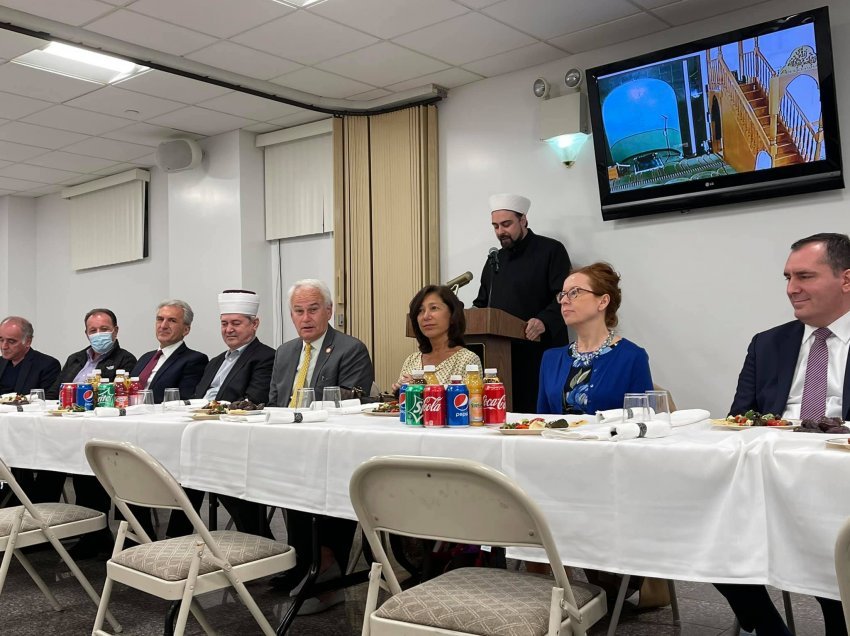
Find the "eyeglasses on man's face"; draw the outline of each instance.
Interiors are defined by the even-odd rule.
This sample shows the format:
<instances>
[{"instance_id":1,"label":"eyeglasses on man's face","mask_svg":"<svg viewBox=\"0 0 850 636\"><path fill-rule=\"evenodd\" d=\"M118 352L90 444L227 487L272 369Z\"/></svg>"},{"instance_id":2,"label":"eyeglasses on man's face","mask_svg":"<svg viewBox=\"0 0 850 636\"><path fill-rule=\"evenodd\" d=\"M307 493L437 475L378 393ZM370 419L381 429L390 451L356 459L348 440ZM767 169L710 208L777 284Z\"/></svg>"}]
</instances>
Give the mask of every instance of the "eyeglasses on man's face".
<instances>
[{"instance_id":1,"label":"eyeglasses on man's face","mask_svg":"<svg viewBox=\"0 0 850 636\"><path fill-rule=\"evenodd\" d=\"M579 287L573 287L568 290L559 292L556 295L556 300L558 303L562 303L566 301L571 303L583 292L589 293L595 295L600 295L591 290Z\"/></svg>"}]
</instances>

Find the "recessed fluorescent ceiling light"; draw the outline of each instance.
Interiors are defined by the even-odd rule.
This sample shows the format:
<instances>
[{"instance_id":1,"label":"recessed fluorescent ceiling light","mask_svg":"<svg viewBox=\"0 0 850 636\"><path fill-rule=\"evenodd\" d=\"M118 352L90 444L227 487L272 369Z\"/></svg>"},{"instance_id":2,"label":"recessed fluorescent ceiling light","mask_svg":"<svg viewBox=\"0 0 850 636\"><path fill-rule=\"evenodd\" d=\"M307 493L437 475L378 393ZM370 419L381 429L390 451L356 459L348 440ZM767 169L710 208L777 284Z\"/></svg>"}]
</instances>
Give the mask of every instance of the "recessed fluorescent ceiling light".
<instances>
[{"instance_id":1,"label":"recessed fluorescent ceiling light","mask_svg":"<svg viewBox=\"0 0 850 636\"><path fill-rule=\"evenodd\" d=\"M316 4L326 0L272 0L281 4L296 8L301 8Z\"/></svg>"},{"instance_id":2,"label":"recessed fluorescent ceiling light","mask_svg":"<svg viewBox=\"0 0 850 636\"><path fill-rule=\"evenodd\" d=\"M149 68L119 58L56 42L50 42L45 48L31 51L12 60L12 62L67 76L103 84L109 84L147 71Z\"/></svg>"}]
</instances>

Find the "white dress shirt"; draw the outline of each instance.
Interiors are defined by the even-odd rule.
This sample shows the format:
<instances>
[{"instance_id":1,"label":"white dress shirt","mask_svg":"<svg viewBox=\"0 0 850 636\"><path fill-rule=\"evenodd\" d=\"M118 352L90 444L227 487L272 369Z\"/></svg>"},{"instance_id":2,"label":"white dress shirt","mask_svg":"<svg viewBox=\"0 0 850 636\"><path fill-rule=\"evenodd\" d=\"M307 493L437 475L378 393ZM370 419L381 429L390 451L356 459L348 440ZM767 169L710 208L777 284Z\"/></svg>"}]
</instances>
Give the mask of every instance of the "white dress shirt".
<instances>
[{"instance_id":1,"label":"white dress shirt","mask_svg":"<svg viewBox=\"0 0 850 636\"><path fill-rule=\"evenodd\" d=\"M309 387L313 386L312 378L314 373L318 356L322 348L325 337L327 334L327 330L321 336L310 344L312 348L310 362L308 368L304 386ZM303 364L306 347L306 341L302 346L298 364L292 386L291 394L294 394L295 386L298 376L298 372ZM321 399L321 396L316 396L316 399Z\"/></svg>"},{"instance_id":2,"label":"white dress shirt","mask_svg":"<svg viewBox=\"0 0 850 636\"><path fill-rule=\"evenodd\" d=\"M239 357L253 340L234 350L228 350L223 361L203 398L208 402L216 399L219 389L224 382Z\"/></svg>"},{"instance_id":3,"label":"white dress shirt","mask_svg":"<svg viewBox=\"0 0 850 636\"><path fill-rule=\"evenodd\" d=\"M827 377L826 417L842 417L843 409L843 391L845 371L848 357L848 345L850 345L850 311L827 326L833 335L826 340L829 355ZM803 336L794 376L785 410L781 416L785 419L799 419L808 357L814 338L816 327L805 325Z\"/></svg>"},{"instance_id":4,"label":"white dress shirt","mask_svg":"<svg viewBox=\"0 0 850 636\"><path fill-rule=\"evenodd\" d=\"M165 362L183 342L182 340L178 342L162 348L162 354L157 362L148 379L146 389L150 387L156 374Z\"/></svg>"}]
</instances>

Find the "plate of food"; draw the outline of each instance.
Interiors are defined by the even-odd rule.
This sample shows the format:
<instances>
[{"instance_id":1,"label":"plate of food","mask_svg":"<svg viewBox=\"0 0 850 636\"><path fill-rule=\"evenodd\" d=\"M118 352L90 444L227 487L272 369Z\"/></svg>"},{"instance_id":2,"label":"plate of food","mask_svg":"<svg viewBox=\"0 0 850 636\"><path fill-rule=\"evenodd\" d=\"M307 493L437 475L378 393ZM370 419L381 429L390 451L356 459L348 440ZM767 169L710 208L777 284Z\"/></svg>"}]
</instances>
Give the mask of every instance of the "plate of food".
<instances>
[{"instance_id":1,"label":"plate of food","mask_svg":"<svg viewBox=\"0 0 850 636\"><path fill-rule=\"evenodd\" d=\"M68 413L80 413L84 412L84 408L77 405L73 405L75 406L62 408L52 409L45 412L49 415L56 416L62 416Z\"/></svg>"},{"instance_id":2,"label":"plate of food","mask_svg":"<svg viewBox=\"0 0 850 636\"><path fill-rule=\"evenodd\" d=\"M20 394L14 393L8 393L0 395L0 404L8 405L13 406L21 406L30 404L28 397Z\"/></svg>"},{"instance_id":3,"label":"plate of food","mask_svg":"<svg viewBox=\"0 0 850 636\"><path fill-rule=\"evenodd\" d=\"M243 416L261 414L265 407L265 403L256 404L247 399L231 402L225 412L229 415Z\"/></svg>"},{"instance_id":4,"label":"plate of food","mask_svg":"<svg viewBox=\"0 0 850 636\"><path fill-rule=\"evenodd\" d=\"M219 420L221 413L210 413L196 412L191 415L191 419L197 421Z\"/></svg>"},{"instance_id":5,"label":"plate of food","mask_svg":"<svg viewBox=\"0 0 850 636\"><path fill-rule=\"evenodd\" d=\"M577 419L570 421L564 418L552 420L548 421L541 417L534 418L525 418L517 422L512 422L504 424L499 427L493 429L504 435L541 435L544 430L549 429L558 429L575 428L590 423L590 419Z\"/></svg>"},{"instance_id":6,"label":"plate of food","mask_svg":"<svg viewBox=\"0 0 850 636\"><path fill-rule=\"evenodd\" d=\"M384 417L399 417L400 413L400 408L398 402L383 402L378 404L372 409L365 410L364 413L368 415Z\"/></svg>"},{"instance_id":7,"label":"plate of food","mask_svg":"<svg viewBox=\"0 0 850 636\"><path fill-rule=\"evenodd\" d=\"M835 448L846 451L850 451L850 438L834 438L826 440L827 447Z\"/></svg>"},{"instance_id":8,"label":"plate of food","mask_svg":"<svg viewBox=\"0 0 850 636\"><path fill-rule=\"evenodd\" d=\"M69 418L84 417L85 413L85 411L67 411L63 413L62 412L62 417Z\"/></svg>"},{"instance_id":9,"label":"plate of food","mask_svg":"<svg viewBox=\"0 0 850 636\"><path fill-rule=\"evenodd\" d=\"M817 420L803 419L794 429L795 432L836 434L850 433L850 428L847 427L842 419L837 417L823 417Z\"/></svg>"},{"instance_id":10,"label":"plate of food","mask_svg":"<svg viewBox=\"0 0 850 636\"><path fill-rule=\"evenodd\" d=\"M724 419L714 419L710 420L713 426L733 430L743 430L758 427L762 427L791 430L796 424L770 413L763 414L750 410L741 415L731 415Z\"/></svg>"}]
</instances>

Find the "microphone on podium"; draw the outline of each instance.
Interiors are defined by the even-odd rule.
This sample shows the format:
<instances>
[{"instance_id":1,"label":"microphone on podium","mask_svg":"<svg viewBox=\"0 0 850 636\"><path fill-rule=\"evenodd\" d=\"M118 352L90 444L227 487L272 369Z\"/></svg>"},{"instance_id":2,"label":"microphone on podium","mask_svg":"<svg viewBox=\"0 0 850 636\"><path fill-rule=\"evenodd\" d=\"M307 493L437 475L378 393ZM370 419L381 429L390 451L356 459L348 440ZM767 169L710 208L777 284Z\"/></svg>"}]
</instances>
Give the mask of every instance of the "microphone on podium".
<instances>
[{"instance_id":1,"label":"microphone on podium","mask_svg":"<svg viewBox=\"0 0 850 636\"><path fill-rule=\"evenodd\" d=\"M500 266L498 255L499 249L495 247L491 247L488 252L488 260L491 264L492 269L494 274L498 274Z\"/></svg>"},{"instance_id":2,"label":"microphone on podium","mask_svg":"<svg viewBox=\"0 0 850 636\"><path fill-rule=\"evenodd\" d=\"M473 274L469 271L468 271L446 282L445 286L449 287L452 291L452 292L456 294L459 288L469 283L473 280Z\"/></svg>"}]
</instances>

